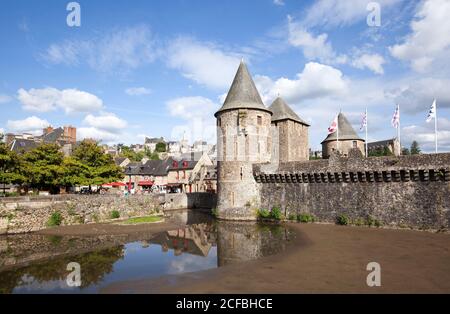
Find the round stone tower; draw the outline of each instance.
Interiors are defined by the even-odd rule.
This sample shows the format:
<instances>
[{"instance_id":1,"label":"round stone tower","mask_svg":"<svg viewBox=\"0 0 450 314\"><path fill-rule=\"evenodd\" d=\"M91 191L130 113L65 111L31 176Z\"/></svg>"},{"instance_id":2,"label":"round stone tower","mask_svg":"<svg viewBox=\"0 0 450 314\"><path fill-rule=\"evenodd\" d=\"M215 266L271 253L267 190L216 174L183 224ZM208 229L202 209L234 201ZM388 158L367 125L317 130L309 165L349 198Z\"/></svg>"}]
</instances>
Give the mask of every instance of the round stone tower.
<instances>
[{"instance_id":1,"label":"round stone tower","mask_svg":"<svg viewBox=\"0 0 450 314\"><path fill-rule=\"evenodd\" d=\"M225 101L223 105L215 115L217 119L217 132L218 188L217 209L219 218L231 220L256 220L256 212L260 204L259 188L253 176L252 165L256 163L265 163L270 162L272 145L270 132L272 112L265 107L248 70L245 64L242 60Z\"/></svg>"}]
</instances>

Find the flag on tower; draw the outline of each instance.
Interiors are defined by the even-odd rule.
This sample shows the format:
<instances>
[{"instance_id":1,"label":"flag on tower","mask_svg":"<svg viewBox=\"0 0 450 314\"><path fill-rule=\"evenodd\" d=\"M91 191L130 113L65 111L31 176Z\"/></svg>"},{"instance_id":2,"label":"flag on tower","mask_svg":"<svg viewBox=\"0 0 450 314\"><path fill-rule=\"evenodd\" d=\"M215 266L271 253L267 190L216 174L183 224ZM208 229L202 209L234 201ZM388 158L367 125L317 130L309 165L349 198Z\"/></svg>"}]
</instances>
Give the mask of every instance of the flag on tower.
<instances>
[{"instance_id":1,"label":"flag on tower","mask_svg":"<svg viewBox=\"0 0 450 314\"><path fill-rule=\"evenodd\" d=\"M366 128L367 124L367 109L363 114L362 120L361 122L360 131L364 130Z\"/></svg>"},{"instance_id":2,"label":"flag on tower","mask_svg":"<svg viewBox=\"0 0 450 314\"><path fill-rule=\"evenodd\" d=\"M435 99L432 104L427 117L426 122L431 122L433 118L434 120L436 117L436 99Z\"/></svg>"},{"instance_id":3,"label":"flag on tower","mask_svg":"<svg viewBox=\"0 0 450 314\"><path fill-rule=\"evenodd\" d=\"M394 128L398 128L400 124L400 116L399 105L397 105L396 109L392 118L392 122L391 120L392 125Z\"/></svg>"},{"instance_id":4,"label":"flag on tower","mask_svg":"<svg viewBox=\"0 0 450 314\"><path fill-rule=\"evenodd\" d=\"M331 134L336 132L338 128L338 115L337 115L330 126L329 128L328 126L328 134Z\"/></svg>"}]
</instances>

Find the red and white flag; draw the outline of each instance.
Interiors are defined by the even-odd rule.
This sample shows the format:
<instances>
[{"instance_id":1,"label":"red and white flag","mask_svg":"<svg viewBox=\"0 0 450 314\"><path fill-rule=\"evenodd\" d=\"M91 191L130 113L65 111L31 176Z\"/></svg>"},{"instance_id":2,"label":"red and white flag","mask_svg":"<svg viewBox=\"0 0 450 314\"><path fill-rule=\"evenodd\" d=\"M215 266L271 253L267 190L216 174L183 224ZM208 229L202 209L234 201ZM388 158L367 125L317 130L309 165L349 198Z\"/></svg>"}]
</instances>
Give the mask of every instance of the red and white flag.
<instances>
[{"instance_id":1,"label":"red and white flag","mask_svg":"<svg viewBox=\"0 0 450 314\"><path fill-rule=\"evenodd\" d=\"M338 128L338 117L337 115L328 129L328 134L331 134L336 132Z\"/></svg>"},{"instance_id":2,"label":"red and white flag","mask_svg":"<svg viewBox=\"0 0 450 314\"><path fill-rule=\"evenodd\" d=\"M397 105L397 106L391 121L392 125L394 128L398 128L400 124L400 114L399 105Z\"/></svg>"}]
</instances>

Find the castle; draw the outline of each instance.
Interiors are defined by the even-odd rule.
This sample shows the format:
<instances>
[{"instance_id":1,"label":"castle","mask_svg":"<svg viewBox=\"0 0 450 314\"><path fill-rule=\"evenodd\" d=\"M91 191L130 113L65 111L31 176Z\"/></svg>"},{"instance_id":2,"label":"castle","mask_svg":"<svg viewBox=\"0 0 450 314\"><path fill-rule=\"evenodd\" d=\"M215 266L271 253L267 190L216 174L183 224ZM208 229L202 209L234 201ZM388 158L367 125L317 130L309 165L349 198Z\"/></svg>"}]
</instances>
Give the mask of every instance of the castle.
<instances>
[{"instance_id":1,"label":"castle","mask_svg":"<svg viewBox=\"0 0 450 314\"><path fill-rule=\"evenodd\" d=\"M217 214L219 219L234 220L257 220L257 209L279 207L286 217L307 212L322 221L332 222L339 215L346 215L355 220L373 218L388 224L404 224L416 227L424 226L437 228L450 226L450 200L447 196L450 188L450 154L434 154L411 156L396 156L380 158L364 158L364 140L360 138L342 112L338 116L339 142L336 133L329 134L322 143L324 159L309 162L308 124L295 113L281 97L276 98L270 107L265 106L245 64L241 62L223 105L215 114L217 122Z\"/></svg>"},{"instance_id":2,"label":"castle","mask_svg":"<svg viewBox=\"0 0 450 314\"><path fill-rule=\"evenodd\" d=\"M253 176L253 164L298 161L305 161L309 159L308 124L295 113L281 97L276 98L269 108L265 106L249 72L245 63L241 61L235 77L222 107L216 112L217 124L217 149L218 171L218 201L217 208L219 217L231 219L246 220L251 220L255 219L254 209L259 205L259 188Z\"/></svg>"}]
</instances>

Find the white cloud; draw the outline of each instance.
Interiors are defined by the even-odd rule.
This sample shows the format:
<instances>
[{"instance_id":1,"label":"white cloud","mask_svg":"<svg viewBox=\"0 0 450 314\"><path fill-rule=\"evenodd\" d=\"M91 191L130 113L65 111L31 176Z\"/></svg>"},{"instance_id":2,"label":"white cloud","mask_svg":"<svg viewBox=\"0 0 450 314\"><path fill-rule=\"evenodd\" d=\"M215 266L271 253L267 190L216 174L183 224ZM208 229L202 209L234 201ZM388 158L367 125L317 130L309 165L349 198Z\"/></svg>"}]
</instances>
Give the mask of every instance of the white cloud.
<instances>
[{"instance_id":1,"label":"white cloud","mask_svg":"<svg viewBox=\"0 0 450 314\"><path fill-rule=\"evenodd\" d=\"M395 88L386 87L386 93L390 95L397 103L401 104L404 111L410 113L422 112L426 113L434 98L437 98L438 108L450 108L450 89L448 88L450 85L450 79L426 78L416 78L412 77L405 82L397 81Z\"/></svg>"},{"instance_id":2,"label":"white cloud","mask_svg":"<svg viewBox=\"0 0 450 314\"><path fill-rule=\"evenodd\" d=\"M215 89L225 89L229 87L239 64L240 57L236 53L224 51L215 45L210 43L198 42L191 38L180 37L169 44L167 60L169 67L176 69L182 72L183 76L200 84Z\"/></svg>"},{"instance_id":3,"label":"white cloud","mask_svg":"<svg viewBox=\"0 0 450 314\"><path fill-rule=\"evenodd\" d=\"M295 22L291 16L288 16L288 40L291 45L298 48L302 49L303 53L305 57L311 60L315 60L315 59L323 61L330 60L335 58L335 53L332 47L331 43L328 42L328 35L325 33L315 36L310 32L299 22Z\"/></svg>"},{"instance_id":4,"label":"white cloud","mask_svg":"<svg viewBox=\"0 0 450 314\"><path fill-rule=\"evenodd\" d=\"M391 54L398 59L410 62L413 69L418 72L430 71L433 64L437 59L442 59L449 60L450 36L450 20L447 13L450 12L450 2L447 0L426 0L418 8L415 18L410 24L412 32L406 37L403 43L389 47Z\"/></svg>"},{"instance_id":5,"label":"white cloud","mask_svg":"<svg viewBox=\"0 0 450 314\"><path fill-rule=\"evenodd\" d=\"M2 104L10 102L13 99L10 96L2 94L0 94L0 104Z\"/></svg>"},{"instance_id":6,"label":"white cloud","mask_svg":"<svg viewBox=\"0 0 450 314\"><path fill-rule=\"evenodd\" d=\"M434 123L427 124L425 122L424 124L407 126L402 129L403 146L408 147L412 141L416 140L423 151L428 152L434 152L435 148L435 142ZM438 130L438 150L442 152L443 151L450 151L450 120L443 118L438 119L438 123L440 127Z\"/></svg>"},{"instance_id":7,"label":"white cloud","mask_svg":"<svg viewBox=\"0 0 450 314\"><path fill-rule=\"evenodd\" d=\"M46 112L58 109L58 108L63 109L66 113L79 112L90 112L102 109L103 105L103 101L93 94L75 89L68 89L60 90L50 87L40 89L31 89L27 91L23 89L18 89L18 99L25 110L41 112Z\"/></svg>"},{"instance_id":8,"label":"white cloud","mask_svg":"<svg viewBox=\"0 0 450 314\"><path fill-rule=\"evenodd\" d=\"M85 125L85 127L78 128L77 132L80 139L93 139L107 143L116 143L119 141L125 142L128 140L123 140L130 136L125 133L128 123L124 120L118 117L112 113L102 113L101 115L95 116L91 114L87 115L83 121L83 125Z\"/></svg>"},{"instance_id":9,"label":"white cloud","mask_svg":"<svg viewBox=\"0 0 450 314\"><path fill-rule=\"evenodd\" d=\"M182 97L170 100L166 104L166 108L172 116L180 118L187 121L184 124L178 125L172 128L171 135L171 139L178 140L183 137L184 137L191 142L195 140L204 140L210 143L214 143L216 140L216 132L215 119L211 118L219 106L211 100L207 98L199 96L193 97Z\"/></svg>"},{"instance_id":10,"label":"white cloud","mask_svg":"<svg viewBox=\"0 0 450 314\"><path fill-rule=\"evenodd\" d=\"M99 72L116 73L121 71L125 72L153 62L159 52L156 46L156 42L149 28L144 25L117 30L106 34L102 34L95 38L84 40L68 40L50 45L42 56L47 61L54 64L77 65L86 62L91 67Z\"/></svg>"},{"instance_id":11,"label":"white cloud","mask_svg":"<svg viewBox=\"0 0 450 314\"><path fill-rule=\"evenodd\" d=\"M130 87L125 90L126 94L133 96L148 95L152 93L152 90L148 88L142 87Z\"/></svg>"},{"instance_id":12,"label":"white cloud","mask_svg":"<svg viewBox=\"0 0 450 314\"><path fill-rule=\"evenodd\" d=\"M384 72L383 65L385 62L384 58L381 55L377 54L363 54L351 61L351 65L359 69L363 69L366 68L372 71L377 74L383 74Z\"/></svg>"},{"instance_id":13,"label":"white cloud","mask_svg":"<svg viewBox=\"0 0 450 314\"><path fill-rule=\"evenodd\" d=\"M104 114L97 116L91 114L87 115L83 121L83 123L91 127L101 130L111 132L119 132L127 127L127 122L124 120L111 113L104 113Z\"/></svg>"},{"instance_id":14,"label":"white cloud","mask_svg":"<svg viewBox=\"0 0 450 314\"><path fill-rule=\"evenodd\" d=\"M169 112L172 116L177 117L184 119L189 120L195 117L211 117L214 111L218 109L218 105L211 100L207 98L200 96L196 96L192 97L182 97L170 100L167 102L166 106Z\"/></svg>"},{"instance_id":15,"label":"white cloud","mask_svg":"<svg viewBox=\"0 0 450 314\"><path fill-rule=\"evenodd\" d=\"M280 6L284 6L285 4L283 0L273 0L273 3L276 5Z\"/></svg>"},{"instance_id":16,"label":"white cloud","mask_svg":"<svg viewBox=\"0 0 450 314\"><path fill-rule=\"evenodd\" d=\"M367 9L367 4L372 1L364 0L318 0L310 7L309 7L304 18L304 25L309 25L309 27L322 26L328 27L345 26L351 25L365 19L369 13ZM390 7L400 2L402 0L377 0L376 2L380 5L382 15Z\"/></svg>"},{"instance_id":17,"label":"white cloud","mask_svg":"<svg viewBox=\"0 0 450 314\"><path fill-rule=\"evenodd\" d=\"M342 72L337 69L330 66L314 62L308 62L305 66L302 72L297 74L295 79L290 79L282 77L274 81L266 76L255 76L255 82L266 103L271 102L279 93L286 101L295 103L301 100L342 95L348 93L348 83L343 76Z\"/></svg>"},{"instance_id":18,"label":"white cloud","mask_svg":"<svg viewBox=\"0 0 450 314\"><path fill-rule=\"evenodd\" d=\"M7 128L9 132L24 133L30 133L34 135L38 135L42 134L42 129L50 125L48 121L39 118L35 116L32 116L22 120L8 120L7 123Z\"/></svg>"}]
</instances>

